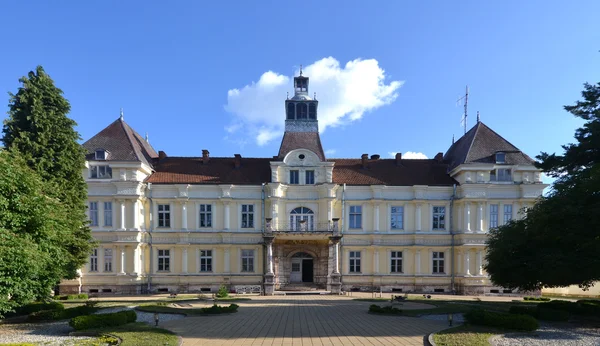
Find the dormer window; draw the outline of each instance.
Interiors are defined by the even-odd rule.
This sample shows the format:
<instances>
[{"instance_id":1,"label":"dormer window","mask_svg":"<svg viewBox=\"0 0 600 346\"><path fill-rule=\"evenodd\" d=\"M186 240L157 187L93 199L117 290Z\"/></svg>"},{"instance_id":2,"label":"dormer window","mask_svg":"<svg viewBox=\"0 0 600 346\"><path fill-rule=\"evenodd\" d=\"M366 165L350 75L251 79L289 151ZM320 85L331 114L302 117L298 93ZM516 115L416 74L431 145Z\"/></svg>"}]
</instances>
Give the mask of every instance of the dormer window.
<instances>
[{"instance_id":1,"label":"dormer window","mask_svg":"<svg viewBox=\"0 0 600 346\"><path fill-rule=\"evenodd\" d=\"M102 149L99 149L95 151L95 160L106 160L107 153L106 151Z\"/></svg>"},{"instance_id":2,"label":"dormer window","mask_svg":"<svg viewBox=\"0 0 600 346\"><path fill-rule=\"evenodd\" d=\"M495 154L495 162L501 164L506 163L505 158L505 153L503 152L499 152Z\"/></svg>"}]
</instances>

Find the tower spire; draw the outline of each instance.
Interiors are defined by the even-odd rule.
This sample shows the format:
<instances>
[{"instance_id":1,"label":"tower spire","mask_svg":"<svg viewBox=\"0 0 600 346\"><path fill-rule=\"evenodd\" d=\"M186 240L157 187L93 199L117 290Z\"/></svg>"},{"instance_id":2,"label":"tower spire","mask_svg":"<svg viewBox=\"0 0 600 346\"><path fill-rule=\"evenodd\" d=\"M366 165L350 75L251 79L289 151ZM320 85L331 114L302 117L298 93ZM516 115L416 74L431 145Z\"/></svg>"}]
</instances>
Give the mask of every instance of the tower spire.
<instances>
[{"instance_id":1,"label":"tower spire","mask_svg":"<svg viewBox=\"0 0 600 346\"><path fill-rule=\"evenodd\" d=\"M303 74L302 67L302 63L300 66L300 70L299 75L302 76Z\"/></svg>"},{"instance_id":2,"label":"tower spire","mask_svg":"<svg viewBox=\"0 0 600 346\"><path fill-rule=\"evenodd\" d=\"M480 121L480 113L481 112L477 111L477 123L481 122Z\"/></svg>"}]
</instances>

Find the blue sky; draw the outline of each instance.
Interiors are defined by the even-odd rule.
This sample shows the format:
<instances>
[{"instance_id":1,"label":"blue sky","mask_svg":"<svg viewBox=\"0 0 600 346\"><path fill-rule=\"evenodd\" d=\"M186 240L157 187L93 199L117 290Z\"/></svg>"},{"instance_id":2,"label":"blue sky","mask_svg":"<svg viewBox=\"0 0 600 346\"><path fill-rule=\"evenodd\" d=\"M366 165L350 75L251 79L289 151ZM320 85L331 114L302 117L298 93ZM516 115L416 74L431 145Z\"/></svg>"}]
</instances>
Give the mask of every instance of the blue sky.
<instances>
[{"instance_id":1,"label":"blue sky","mask_svg":"<svg viewBox=\"0 0 600 346\"><path fill-rule=\"evenodd\" d=\"M476 1L384 2L350 1L251 2L79 1L7 1L0 3L0 29L4 33L0 63L0 92L16 92L19 78L40 63L64 91L84 141L118 118L120 106L124 108L125 120L143 135L148 132L152 146L172 156L201 156L201 149L209 149L212 156L270 157L278 152L284 116L285 91L292 92L291 77L303 63L311 80L311 91L318 93L323 144L330 157L359 157L363 153L387 155L391 152L418 152L430 157L449 148L453 133L458 138L463 132L460 126L461 109L455 102L469 84L469 128L474 124L477 110L484 122L532 157L543 151L560 151L560 145L572 141L573 132L581 123L563 111L562 106L579 99L584 81L598 82L600 55L600 31L597 27L600 1Z\"/></svg>"}]
</instances>

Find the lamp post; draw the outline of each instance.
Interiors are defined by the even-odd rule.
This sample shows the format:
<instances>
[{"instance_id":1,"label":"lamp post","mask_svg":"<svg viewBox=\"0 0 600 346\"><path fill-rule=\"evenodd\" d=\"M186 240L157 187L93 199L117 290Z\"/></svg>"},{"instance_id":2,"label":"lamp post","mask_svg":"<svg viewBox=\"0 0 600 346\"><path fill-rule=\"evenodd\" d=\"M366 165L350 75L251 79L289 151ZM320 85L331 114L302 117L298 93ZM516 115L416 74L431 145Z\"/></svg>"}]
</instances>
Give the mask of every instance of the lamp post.
<instances>
[{"instance_id":1,"label":"lamp post","mask_svg":"<svg viewBox=\"0 0 600 346\"><path fill-rule=\"evenodd\" d=\"M154 313L155 326L158 326L159 320L159 315L158 313Z\"/></svg>"},{"instance_id":2,"label":"lamp post","mask_svg":"<svg viewBox=\"0 0 600 346\"><path fill-rule=\"evenodd\" d=\"M450 313L449 312L448 317L449 326L452 327L453 323L453 315L454 314Z\"/></svg>"}]
</instances>

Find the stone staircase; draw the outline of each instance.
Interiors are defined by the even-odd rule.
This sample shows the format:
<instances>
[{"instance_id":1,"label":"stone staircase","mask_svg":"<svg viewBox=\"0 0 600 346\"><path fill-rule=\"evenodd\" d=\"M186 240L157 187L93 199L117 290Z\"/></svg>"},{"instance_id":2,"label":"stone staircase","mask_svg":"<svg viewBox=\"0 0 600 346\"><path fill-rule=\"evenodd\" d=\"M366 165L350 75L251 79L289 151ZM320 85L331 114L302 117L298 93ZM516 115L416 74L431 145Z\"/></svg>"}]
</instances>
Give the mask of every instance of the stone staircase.
<instances>
[{"instance_id":1,"label":"stone staircase","mask_svg":"<svg viewBox=\"0 0 600 346\"><path fill-rule=\"evenodd\" d=\"M326 288L324 285L320 285L313 283L288 283L280 288L277 292L282 295L312 295L327 294Z\"/></svg>"}]
</instances>

